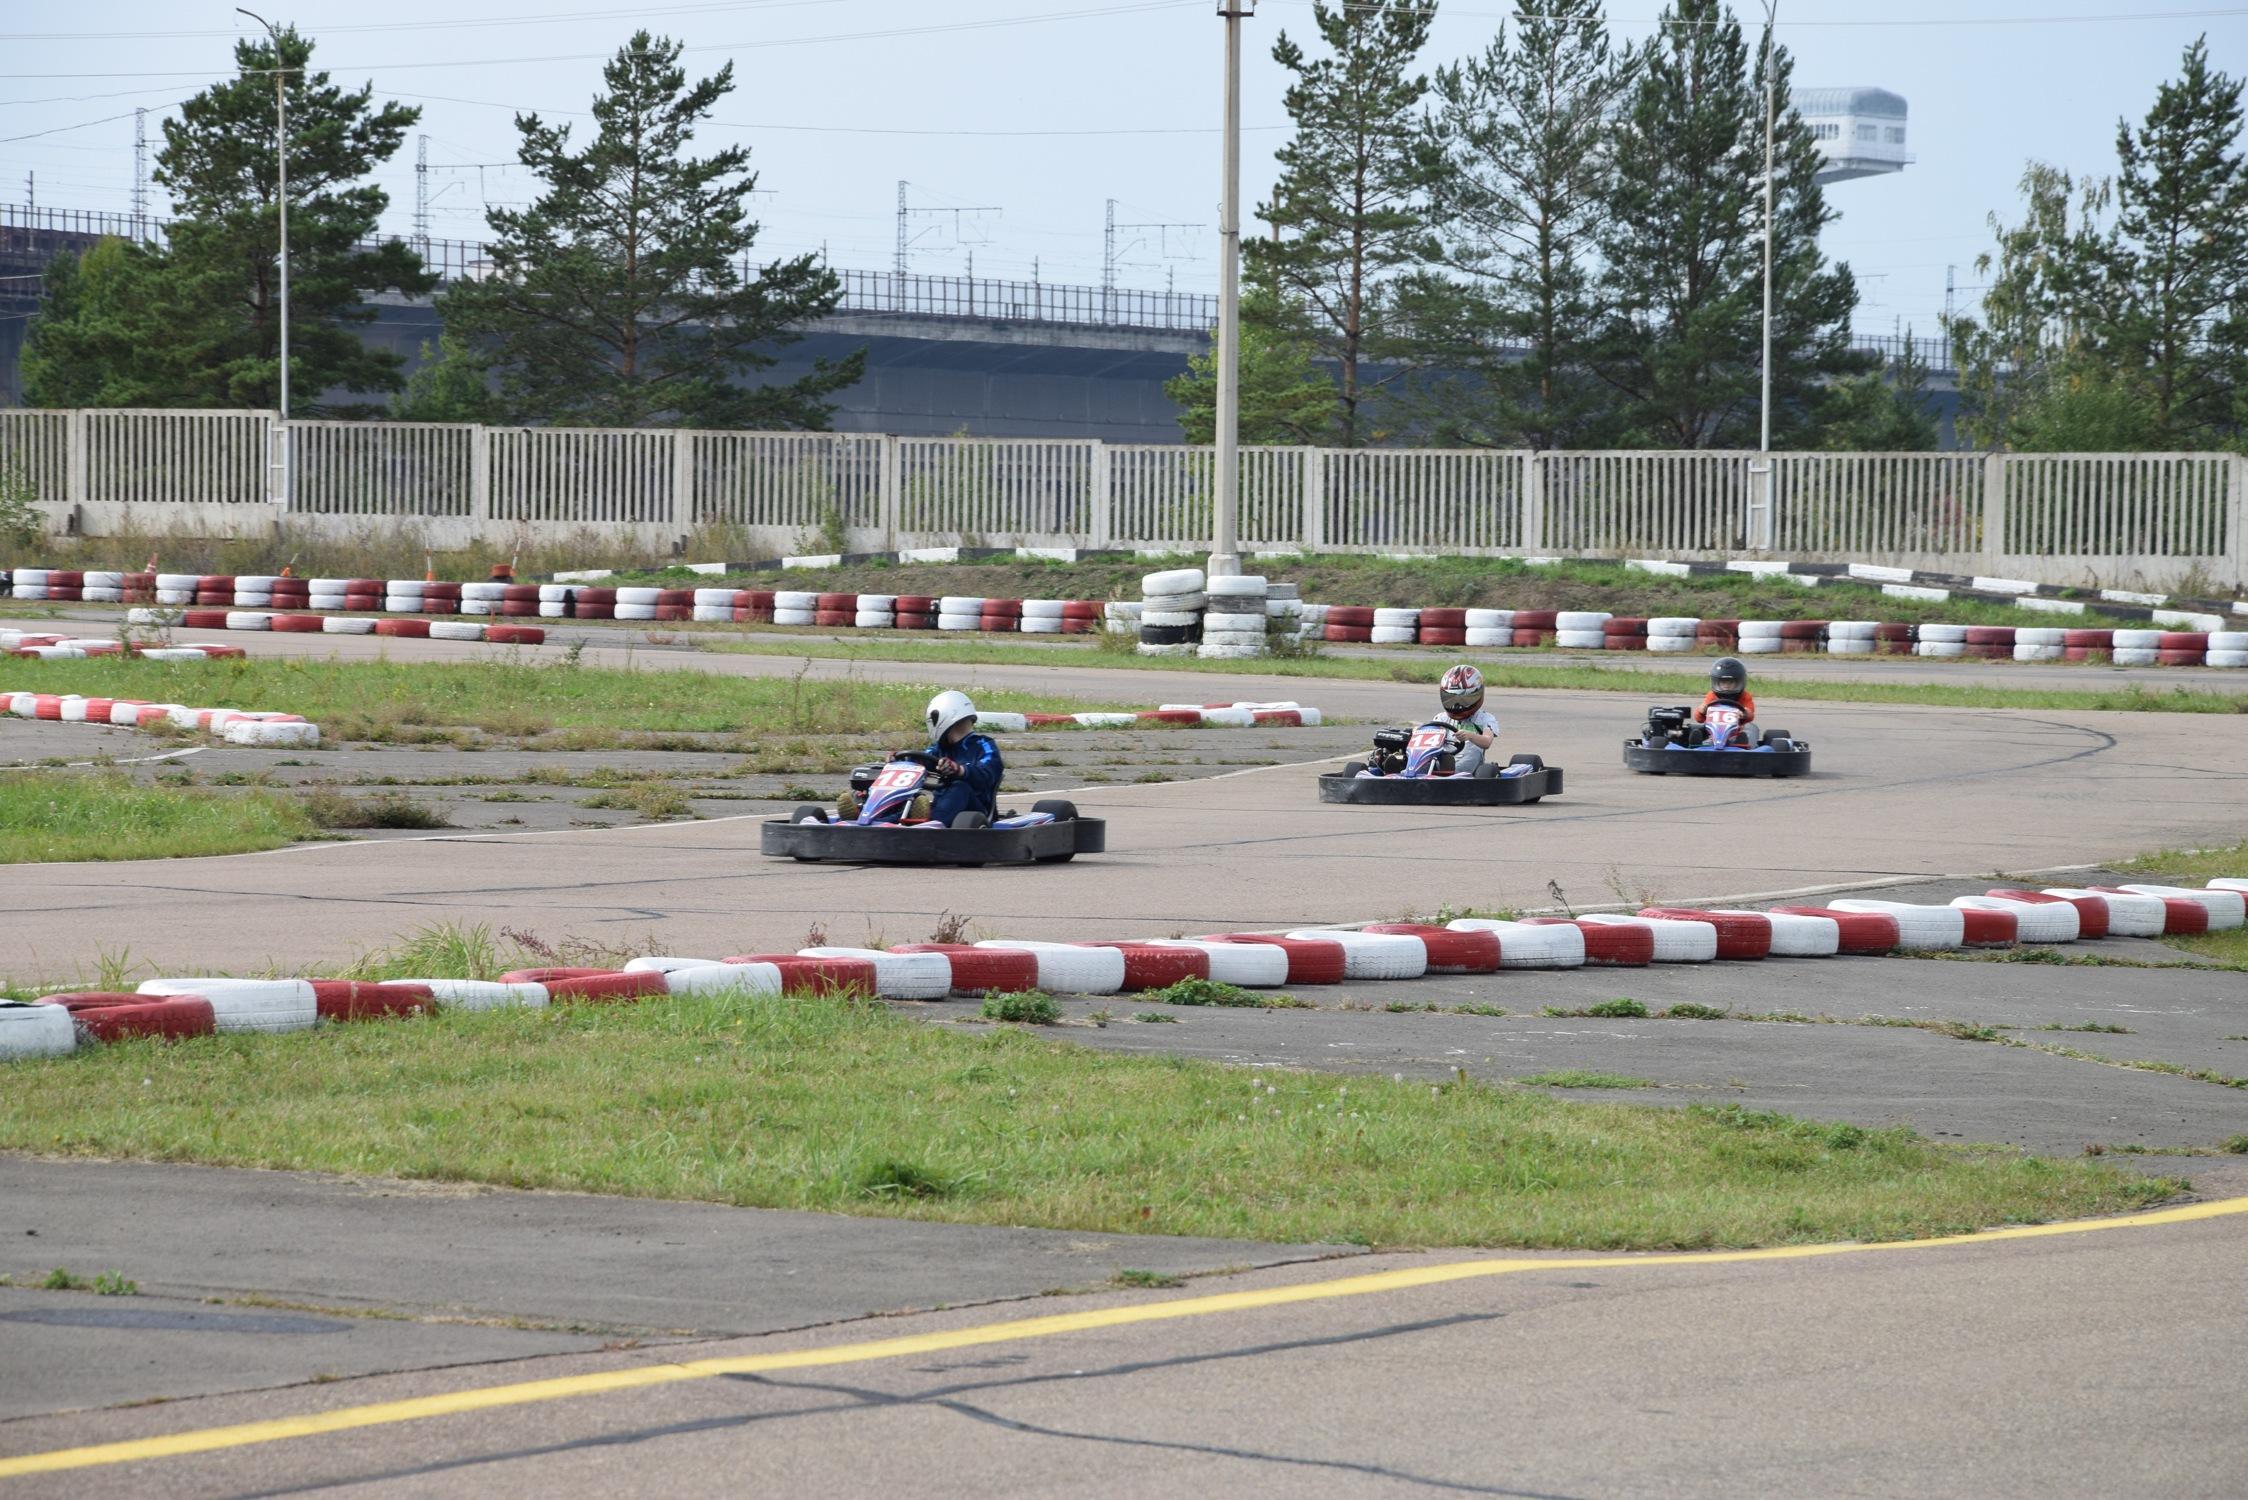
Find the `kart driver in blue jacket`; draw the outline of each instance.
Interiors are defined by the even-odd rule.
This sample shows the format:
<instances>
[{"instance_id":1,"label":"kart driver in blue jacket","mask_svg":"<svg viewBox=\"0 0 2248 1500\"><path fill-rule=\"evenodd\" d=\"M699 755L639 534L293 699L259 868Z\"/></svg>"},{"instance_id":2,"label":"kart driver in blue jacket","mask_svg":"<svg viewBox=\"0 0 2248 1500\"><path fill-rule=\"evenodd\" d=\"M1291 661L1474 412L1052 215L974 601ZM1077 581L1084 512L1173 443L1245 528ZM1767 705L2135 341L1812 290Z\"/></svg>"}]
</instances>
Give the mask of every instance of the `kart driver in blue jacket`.
<instances>
[{"instance_id":1,"label":"kart driver in blue jacket","mask_svg":"<svg viewBox=\"0 0 2248 1500\"><path fill-rule=\"evenodd\" d=\"M961 812L981 811L987 819L996 817L998 793L1004 774L1003 758L994 739L975 731L978 713L972 701L962 692L947 689L931 699L924 714L931 740L927 753L938 758L938 770L954 779L934 796L930 817L949 827Z\"/></svg>"}]
</instances>

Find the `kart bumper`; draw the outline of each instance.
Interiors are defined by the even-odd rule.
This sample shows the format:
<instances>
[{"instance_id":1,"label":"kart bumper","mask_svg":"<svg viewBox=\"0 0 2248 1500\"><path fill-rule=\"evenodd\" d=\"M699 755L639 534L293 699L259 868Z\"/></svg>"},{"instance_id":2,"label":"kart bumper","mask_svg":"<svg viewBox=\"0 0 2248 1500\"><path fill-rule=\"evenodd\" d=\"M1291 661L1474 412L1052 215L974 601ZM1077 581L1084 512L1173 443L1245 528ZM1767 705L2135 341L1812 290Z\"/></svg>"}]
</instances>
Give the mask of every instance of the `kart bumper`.
<instances>
[{"instance_id":1,"label":"kart bumper","mask_svg":"<svg viewBox=\"0 0 2248 1500\"><path fill-rule=\"evenodd\" d=\"M1449 806L1482 807L1531 803L1563 791L1563 770L1549 765L1521 776L1480 779L1472 777L1424 778L1324 775L1318 778L1321 803L1385 806Z\"/></svg>"},{"instance_id":2,"label":"kart bumper","mask_svg":"<svg viewBox=\"0 0 2248 1500\"><path fill-rule=\"evenodd\" d=\"M1105 819L1076 818L1017 828L947 828L876 826L836 823L792 823L782 817L762 823L760 852L765 856L810 861L910 865L973 865L1060 860L1105 851Z\"/></svg>"},{"instance_id":3,"label":"kart bumper","mask_svg":"<svg viewBox=\"0 0 2248 1500\"><path fill-rule=\"evenodd\" d=\"M1811 768L1811 750L1803 745L1786 751L1766 749L1678 749L1660 745L1650 746L1638 740L1624 741L1624 763L1630 771L1655 775L1786 778L1806 774Z\"/></svg>"}]
</instances>

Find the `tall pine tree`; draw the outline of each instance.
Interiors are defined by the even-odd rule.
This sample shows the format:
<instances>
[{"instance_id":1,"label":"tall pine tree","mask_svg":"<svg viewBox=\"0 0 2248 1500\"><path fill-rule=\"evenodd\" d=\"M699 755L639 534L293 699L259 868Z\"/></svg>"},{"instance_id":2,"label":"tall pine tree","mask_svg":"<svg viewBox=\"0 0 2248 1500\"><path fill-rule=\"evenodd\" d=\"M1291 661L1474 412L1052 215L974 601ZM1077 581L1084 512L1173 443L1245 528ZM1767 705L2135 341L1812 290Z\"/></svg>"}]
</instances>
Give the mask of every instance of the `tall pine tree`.
<instances>
[{"instance_id":1,"label":"tall pine tree","mask_svg":"<svg viewBox=\"0 0 2248 1500\"><path fill-rule=\"evenodd\" d=\"M1870 361L1849 351L1848 332L1857 292L1847 266L1826 264L1817 233L1833 216L1815 179L1821 160L1813 134L1788 102L1792 61L1784 48L1747 46L1737 19L1717 0L1676 0L1636 59L1636 80L1621 120L1602 240L1602 299L1608 307L1594 368L1621 398L1607 438L1621 444L1687 448L1755 447L1759 433L1765 58L1774 70L1775 98L1772 421L1775 445L1798 444L1816 435L1832 378L1862 371Z\"/></svg>"},{"instance_id":2,"label":"tall pine tree","mask_svg":"<svg viewBox=\"0 0 2248 1500\"><path fill-rule=\"evenodd\" d=\"M43 400L93 391L124 405L273 408L279 397L279 208L274 73L282 69L288 114L291 412L300 416L367 414L372 407L332 399L333 393L380 394L402 384L400 358L363 342L355 329L374 320L364 294L379 289L419 294L430 285L417 257L399 241L369 245L389 198L366 177L396 152L420 111L397 103L374 104L370 86L347 91L310 66L314 43L289 28L278 37L236 43L237 76L204 90L166 121L155 179L170 190L178 213L163 250L138 251L101 269L98 294L42 311L37 388ZM132 318L137 305L167 309L168 327L153 344L119 344L82 318Z\"/></svg>"},{"instance_id":3,"label":"tall pine tree","mask_svg":"<svg viewBox=\"0 0 2248 1500\"><path fill-rule=\"evenodd\" d=\"M2139 375L2152 420L2149 446L2165 449L2206 447L2238 433L2235 404L2248 356L2248 169L2240 149L2242 80L2209 70L2205 37L2186 49L2179 78L2163 84L2140 127L2118 121L2117 238L2109 263L2110 290L2102 334L2122 365Z\"/></svg>"},{"instance_id":4,"label":"tall pine tree","mask_svg":"<svg viewBox=\"0 0 2248 1500\"><path fill-rule=\"evenodd\" d=\"M1405 341L1391 319L1390 294L1400 272L1421 262L1427 241L1426 187L1431 166L1414 117L1429 84L1414 68L1434 18L1437 0L1314 0L1313 20L1327 53L1315 59L1283 31L1272 56L1295 77L1284 98L1296 134L1277 154L1281 170L1270 200L1256 211L1274 230L1271 239L1250 239L1243 248L1252 281L1272 289L1309 331L1319 356L1338 368L1330 441L1357 447L1379 435L1372 399L1381 382L1375 367L1404 353Z\"/></svg>"},{"instance_id":5,"label":"tall pine tree","mask_svg":"<svg viewBox=\"0 0 2248 1500\"><path fill-rule=\"evenodd\" d=\"M1593 287L1595 242L1602 229L1614 103L1630 75L1610 43L1599 0L1548 0L1522 15L1511 41L1503 27L1481 54L1436 72L1429 128L1441 164L1431 183L1432 257L1440 268L1411 285L1411 323L1433 344L1423 361L1469 377L1443 383L1451 416L1435 434L1449 441L1574 447L1597 417L1604 396L1585 363L1600 318Z\"/></svg>"},{"instance_id":6,"label":"tall pine tree","mask_svg":"<svg viewBox=\"0 0 2248 1500\"><path fill-rule=\"evenodd\" d=\"M519 160L545 182L545 192L527 209L490 212L492 275L451 288L439 304L448 332L473 342L498 371L500 404L520 419L559 424L825 428L832 409L825 398L862 378L863 352L784 385L745 382L777 361L769 351L798 339L795 326L831 311L841 295L839 279L809 254L751 269L748 259L760 228L746 213L756 182L745 147L727 147L703 158L688 155L697 127L734 87L731 63L690 87L679 63L680 43L641 31L605 66L592 139L577 147L567 126L519 115Z\"/></svg>"}]
</instances>

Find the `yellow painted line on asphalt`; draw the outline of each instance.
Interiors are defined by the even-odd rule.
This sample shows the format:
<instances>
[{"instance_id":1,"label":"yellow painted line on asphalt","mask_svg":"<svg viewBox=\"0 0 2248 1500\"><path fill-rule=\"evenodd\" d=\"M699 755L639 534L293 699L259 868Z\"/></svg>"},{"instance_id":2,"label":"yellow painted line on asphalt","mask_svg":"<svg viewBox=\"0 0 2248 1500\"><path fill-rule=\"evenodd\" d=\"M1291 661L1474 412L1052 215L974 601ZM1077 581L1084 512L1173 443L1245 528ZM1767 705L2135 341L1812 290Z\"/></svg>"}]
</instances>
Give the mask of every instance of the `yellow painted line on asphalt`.
<instances>
[{"instance_id":1,"label":"yellow painted line on asphalt","mask_svg":"<svg viewBox=\"0 0 2248 1500\"><path fill-rule=\"evenodd\" d=\"M2025 1226L1921 1240L1780 1247L1755 1250L1582 1258L1513 1258L1453 1262L1253 1290L1155 1301L892 1338L765 1354L647 1366L445 1393L223 1427L0 1458L0 1478L173 1458L307 1437L706 1379L866 1363L1120 1327L1415 1289L1488 1277L1543 1271L1716 1265L1942 1248L2180 1224L2248 1213L2248 1196L2113 1218Z\"/></svg>"}]
</instances>

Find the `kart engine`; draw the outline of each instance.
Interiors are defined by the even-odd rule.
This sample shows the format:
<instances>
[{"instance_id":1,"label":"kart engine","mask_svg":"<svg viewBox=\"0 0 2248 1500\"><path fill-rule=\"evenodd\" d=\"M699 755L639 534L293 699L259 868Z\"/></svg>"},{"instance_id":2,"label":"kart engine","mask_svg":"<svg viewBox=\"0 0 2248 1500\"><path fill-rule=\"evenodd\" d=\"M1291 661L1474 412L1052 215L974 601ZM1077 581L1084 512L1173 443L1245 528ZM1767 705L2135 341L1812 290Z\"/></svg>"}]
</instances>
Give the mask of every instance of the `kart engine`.
<instances>
[{"instance_id":1,"label":"kart engine","mask_svg":"<svg viewBox=\"0 0 2248 1500\"><path fill-rule=\"evenodd\" d=\"M1406 751L1411 731L1400 728L1389 728L1376 731L1373 739L1374 749L1372 760L1373 768L1385 775L1395 775L1403 770L1406 762Z\"/></svg>"}]
</instances>

